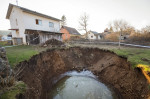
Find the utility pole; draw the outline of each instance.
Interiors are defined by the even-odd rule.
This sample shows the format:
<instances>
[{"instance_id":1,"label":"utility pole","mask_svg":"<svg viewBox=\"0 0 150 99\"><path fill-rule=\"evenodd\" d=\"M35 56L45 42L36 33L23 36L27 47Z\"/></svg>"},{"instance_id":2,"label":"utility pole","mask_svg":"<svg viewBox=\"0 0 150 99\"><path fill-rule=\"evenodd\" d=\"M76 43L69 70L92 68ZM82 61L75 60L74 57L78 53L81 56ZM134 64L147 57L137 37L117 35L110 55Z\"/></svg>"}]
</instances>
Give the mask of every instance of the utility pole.
<instances>
[{"instance_id":1,"label":"utility pole","mask_svg":"<svg viewBox=\"0 0 150 99\"><path fill-rule=\"evenodd\" d=\"M119 39L119 49L120 49L121 37L122 33L122 29L121 28Z\"/></svg>"},{"instance_id":2,"label":"utility pole","mask_svg":"<svg viewBox=\"0 0 150 99\"><path fill-rule=\"evenodd\" d=\"M18 0L16 0L16 3L18 7Z\"/></svg>"}]
</instances>

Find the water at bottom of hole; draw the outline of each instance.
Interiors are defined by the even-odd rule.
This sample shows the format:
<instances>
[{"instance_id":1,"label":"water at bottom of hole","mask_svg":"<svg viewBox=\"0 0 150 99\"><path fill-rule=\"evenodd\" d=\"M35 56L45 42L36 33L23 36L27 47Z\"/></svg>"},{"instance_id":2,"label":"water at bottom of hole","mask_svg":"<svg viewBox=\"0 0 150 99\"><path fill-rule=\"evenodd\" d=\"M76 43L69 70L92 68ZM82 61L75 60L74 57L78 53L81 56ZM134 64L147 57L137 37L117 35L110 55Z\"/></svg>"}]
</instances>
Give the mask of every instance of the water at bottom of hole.
<instances>
[{"instance_id":1,"label":"water at bottom of hole","mask_svg":"<svg viewBox=\"0 0 150 99\"><path fill-rule=\"evenodd\" d=\"M66 76L59 80L54 86L52 90L49 94L49 96L48 94L49 99L117 99L113 92L111 92L111 90L104 84L100 82L94 78L85 76L81 75L83 76L78 75L74 76L67 76L66 74Z\"/></svg>"}]
</instances>

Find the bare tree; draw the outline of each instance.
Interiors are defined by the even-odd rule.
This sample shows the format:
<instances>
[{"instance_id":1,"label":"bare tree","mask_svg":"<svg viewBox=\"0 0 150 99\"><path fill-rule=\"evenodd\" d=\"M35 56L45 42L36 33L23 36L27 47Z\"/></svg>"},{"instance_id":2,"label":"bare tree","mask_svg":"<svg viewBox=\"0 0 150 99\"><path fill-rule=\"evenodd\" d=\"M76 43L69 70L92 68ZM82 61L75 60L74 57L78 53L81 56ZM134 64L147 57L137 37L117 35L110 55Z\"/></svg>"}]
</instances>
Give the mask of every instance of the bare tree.
<instances>
[{"instance_id":1,"label":"bare tree","mask_svg":"<svg viewBox=\"0 0 150 99\"><path fill-rule=\"evenodd\" d=\"M150 26L147 26L143 28L141 30L142 33L150 33Z\"/></svg>"},{"instance_id":2,"label":"bare tree","mask_svg":"<svg viewBox=\"0 0 150 99\"><path fill-rule=\"evenodd\" d=\"M80 16L79 22L80 26L80 30L84 30L85 31L86 39L88 38L87 35L88 31L87 26L88 28L88 23L89 17L85 12L84 15Z\"/></svg>"},{"instance_id":3,"label":"bare tree","mask_svg":"<svg viewBox=\"0 0 150 99\"><path fill-rule=\"evenodd\" d=\"M126 30L129 25L126 21L122 20L115 20L113 23L114 27L113 25L114 28L117 32Z\"/></svg>"},{"instance_id":4,"label":"bare tree","mask_svg":"<svg viewBox=\"0 0 150 99\"><path fill-rule=\"evenodd\" d=\"M116 33L120 33L120 31L122 31L122 35L127 35L128 33L128 35L135 31L135 28L133 26L129 25L129 23L127 21L123 20L114 20L114 21L109 23L108 26L110 29L111 30Z\"/></svg>"},{"instance_id":5,"label":"bare tree","mask_svg":"<svg viewBox=\"0 0 150 99\"><path fill-rule=\"evenodd\" d=\"M113 31L112 23L110 21L108 24L109 31Z\"/></svg>"},{"instance_id":6,"label":"bare tree","mask_svg":"<svg viewBox=\"0 0 150 99\"><path fill-rule=\"evenodd\" d=\"M66 18L64 14L61 18L61 26L65 26L66 24Z\"/></svg>"},{"instance_id":7,"label":"bare tree","mask_svg":"<svg viewBox=\"0 0 150 99\"><path fill-rule=\"evenodd\" d=\"M127 31L128 30L132 27L128 24L129 23L124 20L114 20L113 22L109 24L109 28L110 27L115 31L113 32L119 33L119 47L120 49L121 36L124 34L128 34L126 33Z\"/></svg>"}]
</instances>

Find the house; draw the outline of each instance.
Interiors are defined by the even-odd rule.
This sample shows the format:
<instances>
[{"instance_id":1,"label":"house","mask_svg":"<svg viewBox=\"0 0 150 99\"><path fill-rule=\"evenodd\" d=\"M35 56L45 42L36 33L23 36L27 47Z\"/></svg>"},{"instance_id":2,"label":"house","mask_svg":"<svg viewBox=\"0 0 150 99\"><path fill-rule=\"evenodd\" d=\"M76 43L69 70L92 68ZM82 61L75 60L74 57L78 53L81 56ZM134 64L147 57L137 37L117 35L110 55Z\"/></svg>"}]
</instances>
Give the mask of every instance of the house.
<instances>
[{"instance_id":1,"label":"house","mask_svg":"<svg viewBox=\"0 0 150 99\"><path fill-rule=\"evenodd\" d=\"M12 37L11 32L12 31L6 30L0 30L0 41L6 41L11 40Z\"/></svg>"},{"instance_id":2,"label":"house","mask_svg":"<svg viewBox=\"0 0 150 99\"><path fill-rule=\"evenodd\" d=\"M9 4L8 10L7 12L6 19L9 19L10 21L11 29L10 29L12 32L12 36L13 44L38 44L43 43L49 39L55 38L56 39L61 41L62 39L62 33L60 33L60 21L62 20L43 14L35 11L29 10L29 9L18 6L17 5Z\"/></svg>"},{"instance_id":3,"label":"house","mask_svg":"<svg viewBox=\"0 0 150 99\"><path fill-rule=\"evenodd\" d=\"M125 40L129 38L131 36L129 35L121 35L120 39L123 40Z\"/></svg>"},{"instance_id":4,"label":"house","mask_svg":"<svg viewBox=\"0 0 150 99\"><path fill-rule=\"evenodd\" d=\"M105 39L106 35L111 34L113 32L109 29L107 27L104 31L104 32L101 33L101 38L104 39Z\"/></svg>"},{"instance_id":5,"label":"house","mask_svg":"<svg viewBox=\"0 0 150 99\"><path fill-rule=\"evenodd\" d=\"M65 26L62 26L60 31L62 31L60 32L65 34L62 35L62 39L65 40L76 39L80 38L81 34L74 28Z\"/></svg>"},{"instance_id":6,"label":"house","mask_svg":"<svg viewBox=\"0 0 150 99\"><path fill-rule=\"evenodd\" d=\"M95 31L89 31L87 34L87 38L93 40L98 40L102 39L102 37L101 33L99 33Z\"/></svg>"}]
</instances>

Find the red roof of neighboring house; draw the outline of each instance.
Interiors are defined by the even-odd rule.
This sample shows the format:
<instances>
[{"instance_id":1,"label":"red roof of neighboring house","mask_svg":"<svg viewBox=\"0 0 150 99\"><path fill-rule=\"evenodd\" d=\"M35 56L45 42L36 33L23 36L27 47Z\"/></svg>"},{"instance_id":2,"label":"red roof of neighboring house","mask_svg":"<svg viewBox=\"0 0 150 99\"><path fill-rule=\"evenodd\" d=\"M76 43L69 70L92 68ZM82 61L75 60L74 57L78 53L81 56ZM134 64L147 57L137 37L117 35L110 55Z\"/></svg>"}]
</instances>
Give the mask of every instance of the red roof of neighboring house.
<instances>
[{"instance_id":1,"label":"red roof of neighboring house","mask_svg":"<svg viewBox=\"0 0 150 99\"><path fill-rule=\"evenodd\" d=\"M64 26L61 27L65 29L71 34L76 35L81 35L75 28Z\"/></svg>"}]
</instances>

